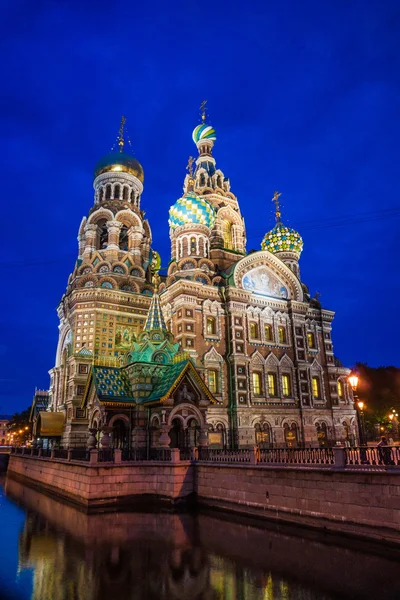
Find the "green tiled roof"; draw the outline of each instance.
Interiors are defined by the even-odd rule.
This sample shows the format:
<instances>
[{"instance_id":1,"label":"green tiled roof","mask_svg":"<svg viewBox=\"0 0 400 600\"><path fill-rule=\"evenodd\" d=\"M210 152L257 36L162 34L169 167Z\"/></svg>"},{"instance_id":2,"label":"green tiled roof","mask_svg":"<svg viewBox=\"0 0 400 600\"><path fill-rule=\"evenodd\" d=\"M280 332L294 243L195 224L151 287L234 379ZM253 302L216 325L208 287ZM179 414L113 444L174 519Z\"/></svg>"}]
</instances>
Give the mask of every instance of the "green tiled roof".
<instances>
[{"instance_id":1,"label":"green tiled roof","mask_svg":"<svg viewBox=\"0 0 400 600\"><path fill-rule=\"evenodd\" d=\"M123 370L115 367L111 367L93 366L93 378L98 398L102 400L125 402L134 402L134 400L129 382Z\"/></svg>"},{"instance_id":2,"label":"green tiled roof","mask_svg":"<svg viewBox=\"0 0 400 600\"><path fill-rule=\"evenodd\" d=\"M173 385L180 376L189 362L190 361L187 360L171 365L166 369L160 382L156 384L153 390L149 396L143 400L143 403L152 402L158 400L167 394Z\"/></svg>"}]
</instances>

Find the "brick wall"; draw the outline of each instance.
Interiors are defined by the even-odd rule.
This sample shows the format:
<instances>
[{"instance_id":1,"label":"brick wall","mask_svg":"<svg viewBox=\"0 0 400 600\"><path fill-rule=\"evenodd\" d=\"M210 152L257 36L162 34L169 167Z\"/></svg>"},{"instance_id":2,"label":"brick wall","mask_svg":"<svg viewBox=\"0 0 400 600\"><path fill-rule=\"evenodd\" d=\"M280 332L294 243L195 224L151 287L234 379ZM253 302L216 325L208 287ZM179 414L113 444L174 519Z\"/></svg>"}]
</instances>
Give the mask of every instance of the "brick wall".
<instances>
[{"instance_id":1,"label":"brick wall","mask_svg":"<svg viewBox=\"0 0 400 600\"><path fill-rule=\"evenodd\" d=\"M380 538L399 538L400 530L400 475L385 473L364 473L352 471L342 471L295 468L297 469L235 465L207 465L203 463L196 466L196 491L200 502L228 510L232 510L295 522L308 523L314 526L319 524L328 528L354 531L354 526L361 526L357 533ZM374 535L368 528L380 528Z\"/></svg>"},{"instance_id":2,"label":"brick wall","mask_svg":"<svg viewBox=\"0 0 400 600\"><path fill-rule=\"evenodd\" d=\"M145 495L150 496L158 496L158 499L173 502L180 500L193 492L193 468L189 463L169 464L147 462L139 465L119 465L101 466L85 465L59 460L45 460L32 457L11 456L8 471L8 476L20 480L26 481L33 486L70 500L86 507L107 506L125 502L129 499Z\"/></svg>"}]
</instances>

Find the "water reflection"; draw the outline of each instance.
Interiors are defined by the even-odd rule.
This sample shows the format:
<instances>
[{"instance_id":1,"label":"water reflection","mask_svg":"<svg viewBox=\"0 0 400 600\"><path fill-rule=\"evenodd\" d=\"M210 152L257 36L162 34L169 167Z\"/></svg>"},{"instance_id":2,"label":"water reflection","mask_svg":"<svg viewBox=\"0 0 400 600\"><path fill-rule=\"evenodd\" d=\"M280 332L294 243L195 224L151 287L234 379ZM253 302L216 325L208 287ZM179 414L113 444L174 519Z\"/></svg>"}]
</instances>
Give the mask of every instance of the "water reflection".
<instances>
[{"instance_id":1,"label":"water reflection","mask_svg":"<svg viewBox=\"0 0 400 600\"><path fill-rule=\"evenodd\" d=\"M394 551L387 556L373 556L352 548L342 548L271 529L258 529L253 526L229 522L209 516L192 517L188 515L115 513L89 515L9 479L6 490L8 497L25 509L26 517L22 530L13 532L19 537L19 558L18 573L33 573L30 589L22 590L13 584L15 574L7 573L8 596L3 597L39 600L107 600L111 598L143 600L237 600L319 600L375 598L382 597L386 600L400 597L400 585L393 579L398 555ZM7 504L2 504L0 519L7 518Z\"/></svg>"}]
</instances>

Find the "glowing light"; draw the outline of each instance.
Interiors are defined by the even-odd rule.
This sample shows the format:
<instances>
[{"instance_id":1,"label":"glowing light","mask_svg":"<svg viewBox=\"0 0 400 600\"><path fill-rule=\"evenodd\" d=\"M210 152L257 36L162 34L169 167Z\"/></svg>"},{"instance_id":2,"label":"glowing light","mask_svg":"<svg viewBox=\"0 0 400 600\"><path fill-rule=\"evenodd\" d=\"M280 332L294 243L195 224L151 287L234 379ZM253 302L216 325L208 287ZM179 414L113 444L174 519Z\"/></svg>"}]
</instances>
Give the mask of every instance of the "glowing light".
<instances>
[{"instance_id":1,"label":"glowing light","mask_svg":"<svg viewBox=\"0 0 400 600\"><path fill-rule=\"evenodd\" d=\"M364 402L362 401L358 401L357 404L361 412L363 410L364 406Z\"/></svg>"},{"instance_id":2,"label":"glowing light","mask_svg":"<svg viewBox=\"0 0 400 600\"><path fill-rule=\"evenodd\" d=\"M348 378L348 379L351 386L353 390L357 389L359 379L357 375L353 374Z\"/></svg>"}]
</instances>

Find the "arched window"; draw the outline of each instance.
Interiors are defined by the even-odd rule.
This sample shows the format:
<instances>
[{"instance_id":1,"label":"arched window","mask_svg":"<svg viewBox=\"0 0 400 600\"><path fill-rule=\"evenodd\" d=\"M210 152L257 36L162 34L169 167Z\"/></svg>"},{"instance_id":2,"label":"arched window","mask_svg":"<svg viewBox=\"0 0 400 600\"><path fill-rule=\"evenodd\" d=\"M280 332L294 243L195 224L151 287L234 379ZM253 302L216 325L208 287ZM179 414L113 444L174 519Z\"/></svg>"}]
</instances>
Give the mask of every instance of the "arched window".
<instances>
[{"instance_id":1,"label":"arched window","mask_svg":"<svg viewBox=\"0 0 400 600\"><path fill-rule=\"evenodd\" d=\"M217 187L221 188L222 186L222 180L220 175L218 175L217 178Z\"/></svg>"},{"instance_id":2,"label":"arched window","mask_svg":"<svg viewBox=\"0 0 400 600\"><path fill-rule=\"evenodd\" d=\"M99 194L99 201L102 202L104 197L104 190L105 189L101 188Z\"/></svg>"},{"instance_id":3,"label":"arched window","mask_svg":"<svg viewBox=\"0 0 400 600\"><path fill-rule=\"evenodd\" d=\"M282 392L284 397L290 397L291 395L291 385L290 376L287 374L283 374L282 377Z\"/></svg>"},{"instance_id":4,"label":"arched window","mask_svg":"<svg viewBox=\"0 0 400 600\"><path fill-rule=\"evenodd\" d=\"M190 240L190 253L192 254L196 254L196 238L192 237Z\"/></svg>"},{"instance_id":5,"label":"arched window","mask_svg":"<svg viewBox=\"0 0 400 600\"><path fill-rule=\"evenodd\" d=\"M262 393L262 380L261 373L259 372L254 372L252 373L253 391L254 395L261 395Z\"/></svg>"},{"instance_id":6,"label":"arched window","mask_svg":"<svg viewBox=\"0 0 400 600\"><path fill-rule=\"evenodd\" d=\"M222 227L224 246L225 249L233 249L232 230L232 223L228 221L224 221Z\"/></svg>"},{"instance_id":7,"label":"arched window","mask_svg":"<svg viewBox=\"0 0 400 600\"><path fill-rule=\"evenodd\" d=\"M296 423L292 423L291 427L287 424L284 425L285 441L288 447L297 447L298 439L298 431Z\"/></svg>"},{"instance_id":8,"label":"arched window","mask_svg":"<svg viewBox=\"0 0 400 600\"><path fill-rule=\"evenodd\" d=\"M209 389L212 394L216 394L217 393L218 385L218 374L216 370L212 369L208 371L208 385Z\"/></svg>"},{"instance_id":9,"label":"arched window","mask_svg":"<svg viewBox=\"0 0 400 600\"><path fill-rule=\"evenodd\" d=\"M257 445L261 448L269 448L272 444L272 434L270 425L267 423L262 424L258 423L255 426L255 441Z\"/></svg>"},{"instance_id":10,"label":"arched window","mask_svg":"<svg viewBox=\"0 0 400 600\"><path fill-rule=\"evenodd\" d=\"M100 232L99 235L99 245L97 249L103 249L107 248L108 240L108 231L106 221L104 218L97 223Z\"/></svg>"},{"instance_id":11,"label":"arched window","mask_svg":"<svg viewBox=\"0 0 400 600\"><path fill-rule=\"evenodd\" d=\"M116 184L114 188L114 199L119 199L120 197L120 185L118 184Z\"/></svg>"},{"instance_id":12,"label":"arched window","mask_svg":"<svg viewBox=\"0 0 400 600\"><path fill-rule=\"evenodd\" d=\"M312 391L313 397L318 399L321 398L321 391L320 378L317 376L313 376L312 379Z\"/></svg>"},{"instance_id":13,"label":"arched window","mask_svg":"<svg viewBox=\"0 0 400 600\"><path fill-rule=\"evenodd\" d=\"M258 328L256 323L255 322L251 322L250 325L250 338L254 339L258 339Z\"/></svg>"},{"instance_id":14,"label":"arched window","mask_svg":"<svg viewBox=\"0 0 400 600\"><path fill-rule=\"evenodd\" d=\"M338 397L342 399L343 397L344 399L344 391L343 384L341 380L338 380L337 385Z\"/></svg>"},{"instance_id":15,"label":"arched window","mask_svg":"<svg viewBox=\"0 0 400 600\"><path fill-rule=\"evenodd\" d=\"M129 188L126 186L124 186L123 189L123 200L128 200L129 194Z\"/></svg>"},{"instance_id":16,"label":"arched window","mask_svg":"<svg viewBox=\"0 0 400 600\"><path fill-rule=\"evenodd\" d=\"M207 325L206 330L207 334L211 335L215 335L216 331L216 321L214 317L207 317L206 323Z\"/></svg>"},{"instance_id":17,"label":"arched window","mask_svg":"<svg viewBox=\"0 0 400 600\"><path fill-rule=\"evenodd\" d=\"M266 341L272 341L272 326L270 325L265 325L265 329L264 327L265 333L265 337Z\"/></svg>"},{"instance_id":18,"label":"arched window","mask_svg":"<svg viewBox=\"0 0 400 600\"><path fill-rule=\"evenodd\" d=\"M129 240L128 229L126 225L123 225L120 231L119 242L119 246L121 250L127 251L129 247Z\"/></svg>"},{"instance_id":19,"label":"arched window","mask_svg":"<svg viewBox=\"0 0 400 600\"><path fill-rule=\"evenodd\" d=\"M286 330L284 326L280 326L279 328L278 326L278 338L280 343L286 343L286 338L287 340L286 334Z\"/></svg>"},{"instance_id":20,"label":"arched window","mask_svg":"<svg viewBox=\"0 0 400 600\"><path fill-rule=\"evenodd\" d=\"M206 183L205 176L203 172L200 176L200 187L204 187Z\"/></svg>"},{"instance_id":21,"label":"arched window","mask_svg":"<svg viewBox=\"0 0 400 600\"><path fill-rule=\"evenodd\" d=\"M317 423L316 425L317 439L319 443L320 446L325 446L327 442L327 428L326 423L322 422L323 423Z\"/></svg>"},{"instance_id":22,"label":"arched window","mask_svg":"<svg viewBox=\"0 0 400 600\"><path fill-rule=\"evenodd\" d=\"M344 437L346 441L349 440L350 436L350 430L349 425L345 422L342 423L344 433Z\"/></svg>"},{"instance_id":23,"label":"arched window","mask_svg":"<svg viewBox=\"0 0 400 600\"><path fill-rule=\"evenodd\" d=\"M276 397L277 395L277 389L276 374L274 373L268 373L267 380L268 378L268 395L271 397Z\"/></svg>"},{"instance_id":24,"label":"arched window","mask_svg":"<svg viewBox=\"0 0 400 600\"><path fill-rule=\"evenodd\" d=\"M312 349L313 349L316 347L315 344L315 338L313 333L312 332L308 332L307 335L308 347Z\"/></svg>"},{"instance_id":25,"label":"arched window","mask_svg":"<svg viewBox=\"0 0 400 600\"><path fill-rule=\"evenodd\" d=\"M108 184L106 187L106 200L109 200L111 197L111 184Z\"/></svg>"}]
</instances>

